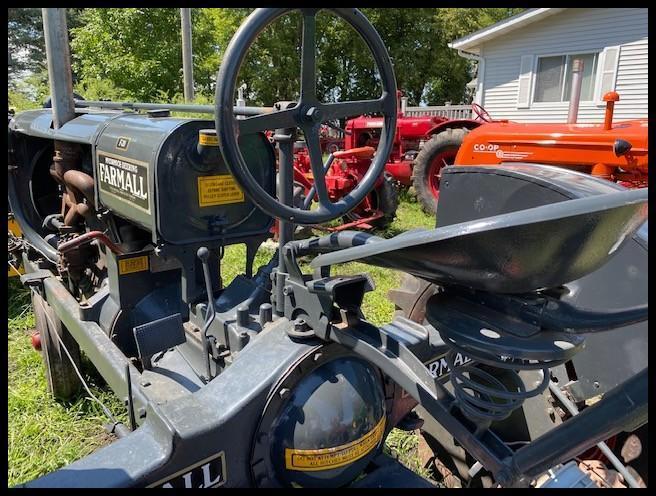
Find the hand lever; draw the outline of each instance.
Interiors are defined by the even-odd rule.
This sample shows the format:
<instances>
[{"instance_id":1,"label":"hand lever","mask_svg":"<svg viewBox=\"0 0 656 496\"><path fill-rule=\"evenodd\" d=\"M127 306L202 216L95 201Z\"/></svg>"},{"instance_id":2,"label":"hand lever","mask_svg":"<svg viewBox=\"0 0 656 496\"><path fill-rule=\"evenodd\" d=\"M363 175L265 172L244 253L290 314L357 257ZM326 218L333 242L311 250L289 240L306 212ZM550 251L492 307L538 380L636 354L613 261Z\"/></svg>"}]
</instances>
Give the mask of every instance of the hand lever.
<instances>
[{"instance_id":1,"label":"hand lever","mask_svg":"<svg viewBox=\"0 0 656 496\"><path fill-rule=\"evenodd\" d=\"M216 316L210 272L208 260L209 260L209 251L207 247L200 247L197 251L197 255L203 267L203 273L208 300L208 305L205 317L205 321L202 332L203 349L205 354L206 376L205 378L200 378L207 382L211 381L210 358L210 349L207 332Z\"/></svg>"}]
</instances>

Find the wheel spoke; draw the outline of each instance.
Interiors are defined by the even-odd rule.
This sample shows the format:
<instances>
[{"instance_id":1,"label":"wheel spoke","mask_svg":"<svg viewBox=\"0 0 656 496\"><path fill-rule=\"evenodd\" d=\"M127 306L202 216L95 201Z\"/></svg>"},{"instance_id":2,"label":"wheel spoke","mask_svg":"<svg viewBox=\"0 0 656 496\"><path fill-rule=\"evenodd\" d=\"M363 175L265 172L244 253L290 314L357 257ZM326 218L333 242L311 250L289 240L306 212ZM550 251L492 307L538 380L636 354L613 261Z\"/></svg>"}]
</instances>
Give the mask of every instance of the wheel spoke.
<instances>
[{"instance_id":1,"label":"wheel spoke","mask_svg":"<svg viewBox=\"0 0 656 496\"><path fill-rule=\"evenodd\" d=\"M297 128L297 123L296 116L298 112L296 108L293 108L259 115L242 119L236 121L241 135L251 134L259 131L280 129L281 128Z\"/></svg>"},{"instance_id":2,"label":"wheel spoke","mask_svg":"<svg viewBox=\"0 0 656 496\"><path fill-rule=\"evenodd\" d=\"M313 181L320 205L329 208L333 205L330 200L325 182L325 176L324 167L319 138L318 130L318 126L304 128L305 138L308 150L313 177Z\"/></svg>"},{"instance_id":3,"label":"wheel spoke","mask_svg":"<svg viewBox=\"0 0 656 496\"><path fill-rule=\"evenodd\" d=\"M300 89L301 99L305 101L316 99L316 11L303 11L303 18L302 45L301 74L301 87Z\"/></svg>"},{"instance_id":4,"label":"wheel spoke","mask_svg":"<svg viewBox=\"0 0 656 496\"><path fill-rule=\"evenodd\" d=\"M321 105L322 115L322 121L333 120L335 119L357 117L363 114L376 113L380 113L384 108L386 103L384 98L376 100L364 100L333 103L326 103Z\"/></svg>"}]
</instances>

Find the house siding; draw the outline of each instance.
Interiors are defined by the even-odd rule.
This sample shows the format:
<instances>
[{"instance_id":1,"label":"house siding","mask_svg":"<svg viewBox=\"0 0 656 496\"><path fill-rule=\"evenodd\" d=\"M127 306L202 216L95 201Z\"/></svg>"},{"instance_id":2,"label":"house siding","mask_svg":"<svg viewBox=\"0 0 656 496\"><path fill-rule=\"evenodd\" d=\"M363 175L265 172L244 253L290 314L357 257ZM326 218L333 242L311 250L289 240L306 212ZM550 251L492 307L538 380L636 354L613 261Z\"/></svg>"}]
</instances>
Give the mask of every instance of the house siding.
<instances>
[{"instance_id":1,"label":"house siding","mask_svg":"<svg viewBox=\"0 0 656 496\"><path fill-rule=\"evenodd\" d=\"M518 84L521 56L530 54L535 56L592 51L601 51L608 46L621 46L615 89L620 95L620 100L615 107L615 119L647 118L648 108L648 10L639 8L605 9L572 8L536 22L481 45L480 52L485 61L485 68L482 104L495 119L508 119L519 122L567 122L568 103L531 105L527 108L517 108ZM579 107L578 122L600 122L604 115L604 105L590 102L582 102Z\"/></svg>"}]
</instances>

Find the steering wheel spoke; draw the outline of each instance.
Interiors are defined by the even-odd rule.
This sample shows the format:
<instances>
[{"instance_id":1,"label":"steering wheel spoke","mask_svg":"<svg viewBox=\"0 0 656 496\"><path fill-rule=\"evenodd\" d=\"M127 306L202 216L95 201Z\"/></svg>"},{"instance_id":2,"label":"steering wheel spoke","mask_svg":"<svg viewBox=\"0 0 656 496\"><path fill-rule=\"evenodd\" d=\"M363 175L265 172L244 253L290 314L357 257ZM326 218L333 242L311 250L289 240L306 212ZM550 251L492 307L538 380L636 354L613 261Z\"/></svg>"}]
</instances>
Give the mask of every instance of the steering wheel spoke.
<instances>
[{"instance_id":1,"label":"steering wheel spoke","mask_svg":"<svg viewBox=\"0 0 656 496\"><path fill-rule=\"evenodd\" d=\"M283 128L297 128L297 117L298 111L294 108L282 110L254 116L243 119L236 120L239 127L239 131L241 135L250 134L266 130L273 130Z\"/></svg>"},{"instance_id":2,"label":"steering wheel spoke","mask_svg":"<svg viewBox=\"0 0 656 496\"><path fill-rule=\"evenodd\" d=\"M382 113L386 102L384 98L375 100L361 100L344 102L330 103L325 103L321 105L322 117L323 121L355 117L365 114Z\"/></svg>"},{"instance_id":3,"label":"steering wheel spoke","mask_svg":"<svg viewBox=\"0 0 656 496\"><path fill-rule=\"evenodd\" d=\"M303 16L302 42L301 79L301 86L300 90L301 100L306 101L312 101L316 100L316 9L303 9Z\"/></svg>"},{"instance_id":4,"label":"steering wheel spoke","mask_svg":"<svg viewBox=\"0 0 656 496\"><path fill-rule=\"evenodd\" d=\"M315 189L318 199L319 205L325 207L329 210L333 204L330 200L325 181L325 176L323 160L318 131L318 126L304 128L306 144L308 151Z\"/></svg>"}]
</instances>

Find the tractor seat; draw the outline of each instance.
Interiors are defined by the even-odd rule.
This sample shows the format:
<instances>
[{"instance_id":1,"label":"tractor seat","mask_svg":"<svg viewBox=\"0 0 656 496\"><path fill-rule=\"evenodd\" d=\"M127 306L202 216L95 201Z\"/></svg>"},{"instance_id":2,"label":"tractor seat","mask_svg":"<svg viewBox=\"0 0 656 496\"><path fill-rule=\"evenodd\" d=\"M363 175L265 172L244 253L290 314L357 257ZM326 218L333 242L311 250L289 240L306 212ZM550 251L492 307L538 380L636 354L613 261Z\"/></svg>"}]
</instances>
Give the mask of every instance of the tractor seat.
<instances>
[{"instance_id":1,"label":"tractor seat","mask_svg":"<svg viewBox=\"0 0 656 496\"><path fill-rule=\"evenodd\" d=\"M366 244L321 255L312 260L313 268L354 261L402 271L439 285L461 285L484 291L499 293L524 293L546 288L552 288L580 278L604 265L626 239L630 238L648 217L648 188L616 192L567 201L428 230L411 231L390 239L370 240Z\"/></svg>"}]
</instances>

